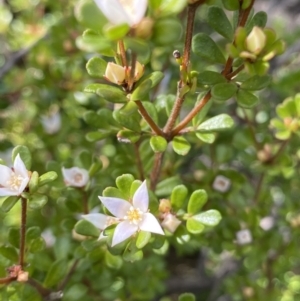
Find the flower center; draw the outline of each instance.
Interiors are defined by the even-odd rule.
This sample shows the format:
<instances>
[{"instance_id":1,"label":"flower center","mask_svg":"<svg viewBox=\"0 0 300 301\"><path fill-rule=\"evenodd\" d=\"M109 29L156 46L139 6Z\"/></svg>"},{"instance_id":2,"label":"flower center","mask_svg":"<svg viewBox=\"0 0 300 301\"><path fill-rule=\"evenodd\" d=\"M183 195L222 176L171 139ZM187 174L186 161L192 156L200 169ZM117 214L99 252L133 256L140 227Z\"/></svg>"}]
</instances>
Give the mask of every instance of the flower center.
<instances>
[{"instance_id":1,"label":"flower center","mask_svg":"<svg viewBox=\"0 0 300 301\"><path fill-rule=\"evenodd\" d=\"M133 224L137 225L141 220L142 222L142 217L143 213L139 208L135 208L131 206L129 210L127 212L125 217L124 218L125 220L129 220L130 224Z\"/></svg>"},{"instance_id":2,"label":"flower center","mask_svg":"<svg viewBox=\"0 0 300 301\"><path fill-rule=\"evenodd\" d=\"M23 180L23 179L20 175L12 174L10 178L7 182L7 186L11 189L17 191L20 187Z\"/></svg>"},{"instance_id":3,"label":"flower center","mask_svg":"<svg viewBox=\"0 0 300 301\"><path fill-rule=\"evenodd\" d=\"M76 183L80 183L82 181L83 177L81 174L77 173L76 175L75 173L74 180Z\"/></svg>"}]
</instances>

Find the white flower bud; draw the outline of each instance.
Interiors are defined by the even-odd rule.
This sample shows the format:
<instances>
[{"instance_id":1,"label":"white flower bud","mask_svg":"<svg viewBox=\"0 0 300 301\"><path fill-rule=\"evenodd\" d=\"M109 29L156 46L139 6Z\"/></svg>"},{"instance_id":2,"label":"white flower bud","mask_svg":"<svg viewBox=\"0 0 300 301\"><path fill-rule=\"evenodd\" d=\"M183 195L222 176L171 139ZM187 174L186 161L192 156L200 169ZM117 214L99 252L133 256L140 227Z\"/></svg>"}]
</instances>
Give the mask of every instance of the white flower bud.
<instances>
[{"instance_id":1,"label":"white flower bud","mask_svg":"<svg viewBox=\"0 0 300 301\"><path fill-rule=\"evenodd\" d=\"M231 183L230 179L227 178L227 177L220 175L218 175L215 179L212 186L214 190L224 193L228 191L230 189Z\"/></svg>"},{"instance_id":2,"label":"white flower bud","mask_svg":"<svg viewBox=\"0 0 300 301\"><path fill-rule=\"evenodd\" d=\"M252 242L252 235L249 229L243 229L245 230L241 230L236 233L237 244L238 243L240 245L248 244Z\"/></svg>"},{"instance_id":3,"label":"white flower bud","mask_svg":"<svg viewBox=\"0 0 300 301\"><path fill-rule=\"evenodd\" d=\"M107 66L104 77L109 81L111 82L119 85L123 83L125 79L125 71L124 67L121 66L113 63L111 62L110 61L107 65Z\"/></svg>"},{"instance_id":4,"label":"white flower bud","mask_svg":"<svg viewBox=\"0 0 300 301\"><path fill-rule=\"evenodd\" d=\"M261 228L265 231L267 231L274 227L275 222L273 217L271 216L267 216L261 219L259 224Z\"/></svg>"},{"instance_id":5,"label":"white flower bud","mask_svg":"<svg viewBox=\"0 0 300 301\"><path fill-rule=\"evenodd\" d=\"M254 26L252 30L246 39L246 46L248 50L252 53L257 55L262 51L266 44L266 36L264 32L260 27Z\"/></svg>"},{"instance_id":6,"label":"white flower bud","mask_svg":"<svg viewBox=\"0 0 300 301\"><path fill-rule=\"evenodd\" d=\"M176 218L177 217L170 213L166 214L162 223L161 224L164 228L168 230L169 232L174 233L178 227L181 223L181 221Z\"/></svg>"},{"instance_id":7,"label":"white flower bud","mask_svg":"<svg viewBox=\"0 0 300 301\"><path fill-rule=\"evenodd\" d=\"M81 168L75 167L69 168L71 169L62 168L62 172L63 174L64 180L67 186L82 187L86 185L89 180L89 175L87 170Z\"/></svg>"}]
</instances>

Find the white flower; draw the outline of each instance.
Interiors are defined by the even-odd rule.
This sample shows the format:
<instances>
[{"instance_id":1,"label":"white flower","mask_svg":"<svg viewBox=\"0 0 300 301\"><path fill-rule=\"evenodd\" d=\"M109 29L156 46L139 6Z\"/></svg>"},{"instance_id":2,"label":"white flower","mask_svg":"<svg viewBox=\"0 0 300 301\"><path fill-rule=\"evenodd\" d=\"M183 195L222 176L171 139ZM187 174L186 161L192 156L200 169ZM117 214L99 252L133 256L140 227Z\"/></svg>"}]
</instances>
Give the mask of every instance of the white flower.
<instances>
[{"instance_id":1,"label":"white flower","mask_svg":"<svg viewBox=\"0 0 300 301\"><path fill-rule=\"evenodd\" d=\"M89 175L87 170L85 169L80 168L76 167L73 167L69 169L63 167L62 170L62 172L66 185L71 186L78 187L82 187L86 185L89 180Z\"/></svg>"},{"instance_id":2,"label":"white flower","mask_svg":"<svg viewBox=\"0 0 300 301\"><path fill-rule=\"evenodd\" d=\"M241 230L236 233L237 243L241 245L247 244L252 242L252 235L249 229L243 229L245 230Z\"/></svg>"},{"instance_id":3,"label":"white flower","mask_svg":"<svg viewBox=\"0 0 300 301\"><path fill-rule=\"evenodd\" d=\"M104 206L120 221L115 230L112 241L112 247L120 243L128 238L140 230L159 234L164 235L164 233L161 227L156 218L152 214L148 212L149 198L147 188L146 181L144 181L134 194L133 198L132 203L122 199L111 197L99 197Z\"/></svg>"},{"instance_id":4,"label":"white flower","mask_svg":"<svg viewBox=\"0 0 300 301\"><path fill-rule=\"evenodd\" d=\"M178 227L181 223L181 221L177 219L177 217L170 213L167 213L165 216L161 225L170 232L173 233L175 232Z\"/></svg>"},{"instance_id":5,"label":"white flower","mask_svg":"<svg viewBox=\"0 0 300 301\"><path fill-rule=\"evenodd\" d=\"M231 181L228 178L221 175L218 175L215 179L212 186L214 190L225 193L226 192L228 191L231 185Z\"/></svg>"},{"instance_id":6,"label":"white flower","mask_svg":"<svg viewBox=\"0 0 300 301\"><path fill-rule=\"evenodd\" d=\"M24 163L21 158L19 154L15 157L14 163L14 167L12 168L2 165L0 165L0 196L8 196L19 195L23 192L27 185L30 179L29 174L26 168Z\"/></svg>"},{"instance_id":7,"label":"white flower","mask_svg":"<svg viewBox=\"0 0 300 301\"><path fill-rule=\"evenodd\" d=\"M55 112L48 116L44 115L45 116L41 116L41 123L45 132L49 134L54 134L58 132L60 130L61 126L61 116L59 112Z\"/></svg>"},{"instance_id":8,"label":"white flower","mask_svg":"<svg viewBox=\"0 0 300 301\"><path fill-rule=\"evenodd\" d=\"M134 26L140 22L144 16L147 8L148 0L94 0L94 1L105 16L112 24L117 25L124 23L126 23L130 26Z\"/></svg>"},{"instance_id":9,"label":"white flower","mask_svg":"<svg viewBox=\"0 0 300 301\"><path fill-rule=\"evenodd\" d=\"M98 240L99 240L105 237L102 231L109 226L118 222L119 222L119 219L115 218L116 217L109 216L99 213L89 213L91 214L83 215L82 216L83 218L91 223L97 228L101 230L101 233Z\"/></svg>"},{"instance_id":10,"label":"white flower","mask_svg":"<svg viewBox=\"0 0 300 301\"><path fill-rule=\"evenodd\" d=\"M267 231L274 227L275 222L274 218L271 216L267 216L261 219L259 224L261 228L265 231Z\"/></svg>"}]
</instances>

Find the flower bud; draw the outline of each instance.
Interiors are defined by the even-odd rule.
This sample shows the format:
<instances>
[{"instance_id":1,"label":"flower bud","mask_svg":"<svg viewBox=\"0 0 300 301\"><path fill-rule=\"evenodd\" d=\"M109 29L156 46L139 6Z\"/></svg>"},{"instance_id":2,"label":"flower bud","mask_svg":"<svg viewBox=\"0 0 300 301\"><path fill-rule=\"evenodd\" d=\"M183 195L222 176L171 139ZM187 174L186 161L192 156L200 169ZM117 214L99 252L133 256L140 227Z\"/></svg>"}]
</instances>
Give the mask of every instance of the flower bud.
<instances>
[{"instance_id":1,"label":"flower bud","mask_svg":"<svg viewBox=\"0 0 300 301\"><path fill-rule=\"evenodd\" d=\"M248 244L252 242L252 235L249 229L243 229L245 230L241 230L236 233L237 244L238 243L240 245Z\"/></svg>"},{"instance_id":2,"label":"flower bud","mask_svg":"<svg viewBox=\"0 0 300 301\"><path fill-rule=\"evenodd\" d=\"M171 209L171 204L170 200L166 199L161 199L159 205L159 211L162 213L169 213Z\"/></svg>"},{"instance_id":3,"label":"flower bud","mask_svg":"<svg viewBox=\"0 0 300 301\"><path fill-rule=\"evenodd\" d=\"M163 227L169 231L169 232L174 233L178 227L181 223L181 221L176 218L177 217L170 213L169 213L167 214L166 214L162 223L161 222L162 227Z\"/></svg>"},{"instance_id":4,"label":"flower bud","mask_svg":"<svg viewBox=\"0 0 300 301\"><path fill-rule=\"evenodd\" d=\"M107 65L104 77L109 81L116 84L120 85L124 82L125 78L125 71L124 67L121 66L111 62L110 61Z\"/></svg>"},{"instance_id":5,"label":"flower bud","mask_svg":"<svg viewBox=\"0 0 300 301\"><path fill-rule=\"evenodd\" d=\"M18 274L17 279L18 282L27 282L28 280L29 273L21 270Z\"/></svg>"},{"instance_id":6,"label":"flower bud","mask_svg":"<svg viewBox=\"0 0 300 301\"><path fill-rule=\"evenodd\" d=\"M254 26L252 30L246 39L246 48L252 53L257 55L262 51L266 44L266 36L262 29L256 26Z\"/></svg>"},{"instance_id":7,"label":"flower bud","mask_svg":"<svg viewBox=\"0 0 300 301\"><path fill-rule=\"evenodd\" d=\"M154 22L153 19L152 19L148 17L144 17L141 22L136 26L135 31L135 36L142 39L148 39L152 35Z\"/></svg>"},{"instance_id":8,"label":"flower bud","mask_svg":"<svg viewBox=\"0 0 300 301\"><path fill-rule=\"evenodd\" d=\"M215 179L212 186L214 190L224 193L228 191L230 189L231 183L230 179L221 175L220 175L215 178Z\"/></svg>"},{"instance_id":9,"label":"flower bud","mask_svg":"<svg viewBox=\"0 0 300 301\"><path fill-rule=\"evenodd\" d=\"M82 187L86 185L89 180L89 175L87 170L81 168L75 167L73 167L69 169L67 169L63 167L62 170L64 180L67 186L80 187Z\"/></svg>"}]
</instances>

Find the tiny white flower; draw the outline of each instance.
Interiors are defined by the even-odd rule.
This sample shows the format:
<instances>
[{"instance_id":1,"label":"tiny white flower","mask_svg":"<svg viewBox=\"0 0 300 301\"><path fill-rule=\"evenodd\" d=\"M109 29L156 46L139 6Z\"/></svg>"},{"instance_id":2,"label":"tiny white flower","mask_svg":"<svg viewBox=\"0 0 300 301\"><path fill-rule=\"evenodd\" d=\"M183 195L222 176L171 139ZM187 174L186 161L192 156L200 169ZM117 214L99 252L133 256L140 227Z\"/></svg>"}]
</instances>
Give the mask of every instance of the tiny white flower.
<instances>
[{"instance_id":1,"label":"tiny white flower","mask_svg":"<svg viewBox=\"0 0 300 301\"><path fill-rule=\"evenodd\" d=\"M85 169L80 168L76 167L73 167L69 169L63 167L62 170L63 177L65 182L67 186L82 187L86 185L89 180L89 175L87 170Z\"/></svg>"},{"instance_id":2,"label":"tiny white flower","mask_svg":"<svg viewBox=\"0 0 300 301\"><path fill-rule=\"evenodd\" d=\"M181 221L174 215L170 213L167 213L165 216L161 225L163 226L163 228L167 229L169 232L174 233L178 227L181 223Z\"/></svg>"},{"instance_id":3,"label":"tiny white flower","mask_svg":"<svg viewBox=\"0 0 300 301\"><path fill-rule=\"evenodd\" d=\"M15 157L13 169L3 165L0 165L0 196L7 196L20 195L25 189L28 183L29 183L30 177L25 165L21 158L19 154Z\"/></svg>"},{"instance_id":4,"label":"tiny white flower","mask_svg":"<svg viewBox=\"0 0 300 301\"><path fill-rule=\"evenodd\" d=\"M47 115L41 116L41 123L45 132L49 134L54 134L58 132L61 128L61 116L59 112L58 111L48 116Z\"/></svg>"},{"instance_id":5,"label":"tiny white flower","mask_svg":"<svg viewBox=\"0 0 300 301\"><path fill-rule=\"evenodd\" d=\"M212 186L214 190L224 193L228 191L230 189L231 183L230 179L227 178L227 177L220 175L218 175L215 179Z\"/></svg>"},{"instance_id":6,"label":"tiny white flower","mask_svg":"<svg viewBox=\"0 0 300 301\"><path fill-rule=\"evenodd\" d=\"M134 194L133 198L132 203L125 200L119 198L109 197L99 197L100 200L107 209L120 221L115 230L112 241L112 247L120 243L128 238L140 230L159 234L164 235L164 233L160 225L154 215L148 212L149 199L146 181L144 181Z\"/></svg>"},{"instance_id":7,"label":"tiny white flower","mask_svg":"<svg viewBox=\"0 0 300 301\"><path fill-rule=\"evenodd\" d=\"M267 231L274 227L275 222L274 218L271 216L267 216L261 219L259 224L261 228L265 231Z\"/></svg>"},{"instance_id":8,"label":"tiny white flower","mask_svg":"<svg viewBox=\"0 0 300 301\"><path fill-rule=\"evenodd\" d=\"M248 244L252 242L252 235L249 229L243 229L245 230L241 230L236 233L237 243L241 245Z\"/></svg>"},{"instance_id":9,"label":"tiny white flower","mask_svg":"<svg viewBox=\"0 0 300 301\"><path fill-rule=\"evenodd\" d=\"M125 23L129 25L129 26L133 26L137 24L141 21L145 14L148 4L148 0L94 0L94 1L105 16L112 24L117 25Z\"/></svg>"}]
</instances>

